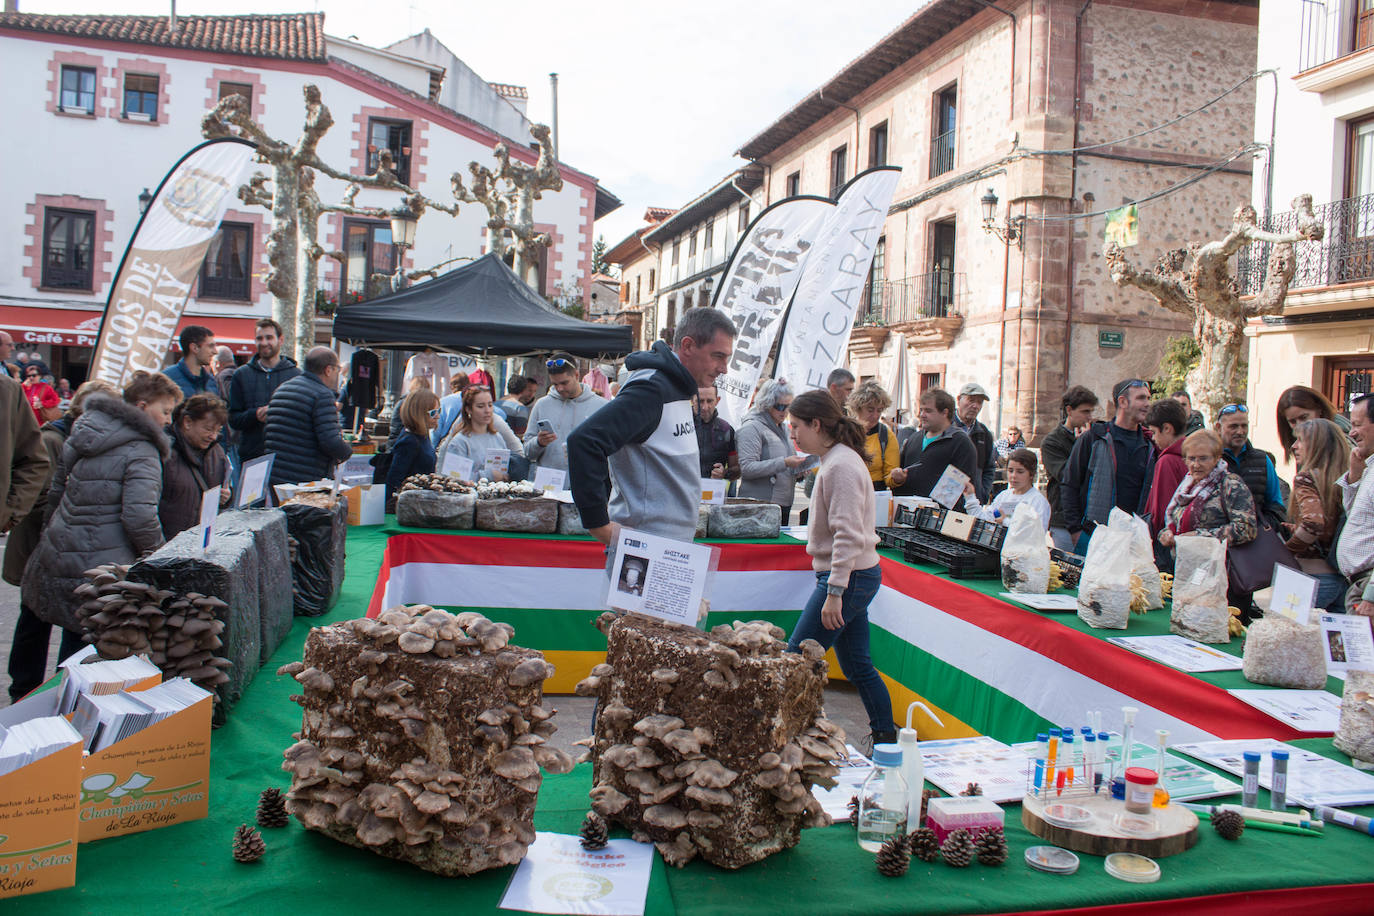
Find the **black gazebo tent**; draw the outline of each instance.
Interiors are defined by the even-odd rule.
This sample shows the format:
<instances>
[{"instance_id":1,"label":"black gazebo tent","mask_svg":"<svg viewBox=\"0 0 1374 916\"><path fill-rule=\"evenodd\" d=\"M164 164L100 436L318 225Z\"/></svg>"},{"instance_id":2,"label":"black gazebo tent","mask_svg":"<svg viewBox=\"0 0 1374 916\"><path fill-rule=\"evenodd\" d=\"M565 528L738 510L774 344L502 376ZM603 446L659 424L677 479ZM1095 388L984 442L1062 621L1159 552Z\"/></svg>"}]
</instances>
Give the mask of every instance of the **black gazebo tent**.
<instances>
[{"instance_id":1,"label":"black gazebo tent","mask_svg":"<svg viewBox=\"0 0 1374 916\"><path fill-rule=\"evenodd\" d=\"M420 350L425 349L478 355L513 356L561 351L587 358L624 356L633 349L632 330L626 325L588 323L561 313L534 292L495 254L488 254L436 278L382 297L341 306L333 319L333 337L351 344L384 349Z\"/></svg>"}]
</instances>

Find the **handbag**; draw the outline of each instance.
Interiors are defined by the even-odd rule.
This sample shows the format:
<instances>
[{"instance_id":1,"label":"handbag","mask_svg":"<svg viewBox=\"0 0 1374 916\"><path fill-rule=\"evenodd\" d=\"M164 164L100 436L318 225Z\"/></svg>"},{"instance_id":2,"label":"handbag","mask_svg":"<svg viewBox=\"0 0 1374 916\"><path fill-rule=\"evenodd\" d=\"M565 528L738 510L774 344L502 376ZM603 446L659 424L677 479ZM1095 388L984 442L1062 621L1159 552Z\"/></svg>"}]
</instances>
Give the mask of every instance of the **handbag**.
<instances>
[{"instance_id":1,"label":"handbag","mask_svg":"<svg viewBox=\"0 0 1374 916\"><path fill-rule=\"evenodd\" d=\"M1250 542L1242 545L1227 545L1226 561L1229 584L1232 590L1249 593L1268 587L1272 583L1275 566L1282 565L1294 569L1299 569L1298 561L1277 532L1265 520L1260 519L1258 535Z\"/></svg>"}]
</instances>

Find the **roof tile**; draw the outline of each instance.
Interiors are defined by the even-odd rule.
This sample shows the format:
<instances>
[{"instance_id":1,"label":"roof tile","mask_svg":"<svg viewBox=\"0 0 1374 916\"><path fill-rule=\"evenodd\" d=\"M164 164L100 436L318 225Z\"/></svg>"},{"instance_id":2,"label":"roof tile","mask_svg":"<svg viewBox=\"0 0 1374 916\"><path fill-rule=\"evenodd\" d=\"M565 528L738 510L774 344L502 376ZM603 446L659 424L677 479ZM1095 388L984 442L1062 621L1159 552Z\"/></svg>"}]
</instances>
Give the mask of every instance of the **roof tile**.
<instances>
[{"instance_id":1,"label":"roof tile","mask_svg":"<svg viewBox=\"0 0 1374 916\"><path fill-rule=\"evenodd\" d=\"M178 16L174 31L167 16L77 15L57 15L0 12L0 28L4 28L156 46L262 57L322 62L328 60L323 13L293 13L273 15L215 16Z\"/></svg>"}]
</instances>

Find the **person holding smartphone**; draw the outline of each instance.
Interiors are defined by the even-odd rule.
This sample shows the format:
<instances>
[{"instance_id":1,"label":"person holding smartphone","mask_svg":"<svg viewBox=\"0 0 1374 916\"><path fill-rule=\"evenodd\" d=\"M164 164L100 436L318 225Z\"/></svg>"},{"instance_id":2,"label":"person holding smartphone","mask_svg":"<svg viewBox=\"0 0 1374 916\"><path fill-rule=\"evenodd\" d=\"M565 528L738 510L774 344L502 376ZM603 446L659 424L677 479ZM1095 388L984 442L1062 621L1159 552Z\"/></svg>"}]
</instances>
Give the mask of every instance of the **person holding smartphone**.
<instances>
[{"instance_id":1,"label":"person holding smartphone","mask_svg":"<svg viewBox=\"0 0 1374 916\"><path fill-rule=\"evenodd\" d=\"M563 470L568 469L567 438L575 428L602 408L607 402L590 388L581 383L575 361L569 356L559 354L546 361L550 384L549 393L535 402L530 412L524 436L525 456L541 467Z\"/></svg>"}]
</instances>

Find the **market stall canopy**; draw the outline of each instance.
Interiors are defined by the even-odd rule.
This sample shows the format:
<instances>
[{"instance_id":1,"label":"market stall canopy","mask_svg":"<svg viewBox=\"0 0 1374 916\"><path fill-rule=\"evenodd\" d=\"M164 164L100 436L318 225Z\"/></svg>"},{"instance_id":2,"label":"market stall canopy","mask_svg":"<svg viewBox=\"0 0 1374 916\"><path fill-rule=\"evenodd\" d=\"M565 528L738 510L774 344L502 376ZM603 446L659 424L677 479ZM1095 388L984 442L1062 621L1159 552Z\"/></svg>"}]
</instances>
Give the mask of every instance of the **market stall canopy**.
<instances>
[{"instance_id":1,"label":"market stall canopy","mask_svg":"<svg viewBox=\"0 0 1374 916\"><path fill-rule=\"evenodd\" d=\"M584 322L560 312L532 290L495 254L488 254L443 275L383 297L341 306L333 319L333 337L357 346L414 350L428 348L445 352L510 356L561 351L588 358L622 356L634 349L630 326Z\"/></svg>"}]
</instances>

